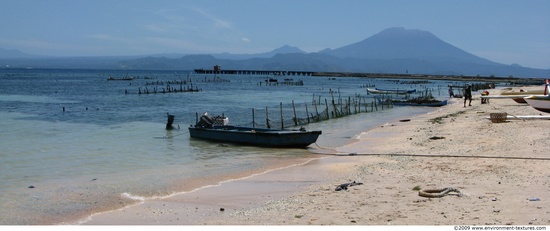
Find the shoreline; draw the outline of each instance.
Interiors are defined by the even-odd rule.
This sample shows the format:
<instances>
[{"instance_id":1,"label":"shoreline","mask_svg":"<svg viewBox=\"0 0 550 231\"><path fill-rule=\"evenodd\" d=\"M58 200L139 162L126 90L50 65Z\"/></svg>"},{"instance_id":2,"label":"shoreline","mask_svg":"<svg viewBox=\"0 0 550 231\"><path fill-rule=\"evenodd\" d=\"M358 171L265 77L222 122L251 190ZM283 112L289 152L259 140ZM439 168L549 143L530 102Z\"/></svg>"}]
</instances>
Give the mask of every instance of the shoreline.
<instances>
[{"instance_id":1,"label":"shoreline","mask_svg":"<svg viewBox=\"0 0 550 231\"><path fill-rule=\"evenodd\" d=\"M321 160L325 157L315 157L293 164L268 169L264 171L232 179L228 179L214 184L204 186L188 191L180 192L161 197L143 199L138 203L114 210L94 214L77 222L67 223L68 224L91 225L170 225L176 224L193 225L198 225L226 211L235 211L261 205L266 198L282 198L297 191L294 187L296 178L288 181L271 178L272 174L296 172L302 171L302 166L317 166L316 162ZM300 187L304 187L310 184L321 183L320 179L301 179ZM259 183L263 186L256 187Z\"/></svg>"},{"instance_id":2,"label":"shoreline","mask_svg":"<svg viewBox=\"0 0 550 231\"><path fill-rule=\"evenodd\" d=\"M471 107L463 108L461 99L452 99L454 103L430 113L412 117L409 122L393 122L361 133L358 140L342 147L336 148L334 153L355 153L355 155L331 156L327 154L298 166L291 166L221 183L217 186L209 187L163 199L148 200L138 205L92 216L84 225L113 225L117 224L134 225L293 225L451 225L455 224L486 225L550 225L550 171L545 167L548 160L532 159L528 158L549 158L546 149L550 144L547 138L550 133L540 127L550 127L548 120L516 120L503 123L493 123L488 119L489 113L505 111L511 115L542 114L527 105L520 105L510 100L491 100L489 104L479 104L479 94L475 94ZM459 189L465 196L459 197L425 198L419 196L415 188L428 189L440 188L450 186ZM342 191L334 191L337 185L353 181L364 183ZM491 95L499 95L500 89L491 89ZM505 159L510 156L522 157L525 159ZM368 153L385 155L374 156L362 155ZM542 88L538 86L524 89L537 89ZM477 158L484 155L492 158ZM400 156L390 154L408 154Z\"/></svg>"}]
</instances>

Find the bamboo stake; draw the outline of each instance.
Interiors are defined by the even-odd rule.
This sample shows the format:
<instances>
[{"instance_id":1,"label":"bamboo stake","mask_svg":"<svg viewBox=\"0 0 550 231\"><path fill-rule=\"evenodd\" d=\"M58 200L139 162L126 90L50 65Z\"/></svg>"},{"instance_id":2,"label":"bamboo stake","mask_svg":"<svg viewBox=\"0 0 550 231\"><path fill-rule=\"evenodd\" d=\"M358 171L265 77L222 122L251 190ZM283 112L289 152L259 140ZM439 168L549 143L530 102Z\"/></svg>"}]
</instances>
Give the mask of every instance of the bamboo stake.
<instances>
[{"instance_id":1,"label":"bamboo stake","mask_svg":"<svg viewBox=\"0 0 550 231\"><path fill-rule=\"evenodd\" d=\"M266 124L267 128L271 128L269 120L268 108L266 105Z\"/></svg>"},{"instance_id":2,"label":"bamboo stake","mask_svg":"<svg viewBox=\"0 0 550 231\"><path fill-rule=\"evenodd\" d=\"M284 130L284 126L283 111L282 102L280 102L280 106L281 122L281 130Z\"/></svg>"},{"instance_id":3,"label":"bamboo stake","mask_svg":"<svg viewBox=\"0 0 550 231\"><path fill-rule=\"evenodd\" d=\"M255 128L255 110L256 109L252 108L252 127Z\"/></svg>"},{"instance_id":4,"label":"bamboo stake","mask_svg":"<svg viewBox=\"0 0 550 231\"><path fill-rule=\"evenodd\" d=\"M297 118L296 111L295 107L294 100L292 100L292 103L294 115L294 122L296 127L298 125L297 120L298 120Z\"/></svg>"},{"instance_id":5,"label":"bamboo stake","mask_svg":"<svg viewBox=\"0 0 550 231\"><path fill-rule=\"evenodd\" d=\"M327 121L330 117L329 116L329 112L328 103L326 99L325 100L326 109Z\"/></svg>"},{"instance_id":6,"label":"bamboo stake","mask_svg":"<svg viewBox=\"0 0 550 231\"><path fill-rule=\"evenodd\" d=\"M310 123L310 119L307 105L307 102L305 102L306 115L307 119L307 123L309 124Z\"/></svg>"},{"instance_id":7,"label":"bamboo stake","mask_svg":"<svg viewBox=\"0 0 550 231\"><path fill-rule=\"evenodd\" d=\"M317 105L318 104L314 103L315 111L316 111L317 121L319 121L320 120L318 110Z\"/></svg>"}]
</instances>

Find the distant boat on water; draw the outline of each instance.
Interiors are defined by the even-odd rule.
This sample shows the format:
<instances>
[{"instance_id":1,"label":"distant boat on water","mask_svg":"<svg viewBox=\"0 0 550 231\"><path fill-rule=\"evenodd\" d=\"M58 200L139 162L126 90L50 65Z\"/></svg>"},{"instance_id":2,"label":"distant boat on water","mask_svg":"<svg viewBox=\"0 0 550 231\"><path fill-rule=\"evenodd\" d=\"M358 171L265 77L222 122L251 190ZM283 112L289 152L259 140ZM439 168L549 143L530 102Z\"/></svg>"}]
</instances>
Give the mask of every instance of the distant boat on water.
<instances>
[{"instance_id":1,"label":"distant boat on water","mask_svg":"<svg viewBox=\"0 0 550 231\"><path fill-rule=\"evenodd\" d=\"M129 77L115 78L110 76L110 77L107 78L108 81L119 80L126 80L126 81L130 80L134 80L134 79L133 77Z\"/></svg>"}]
</instances>

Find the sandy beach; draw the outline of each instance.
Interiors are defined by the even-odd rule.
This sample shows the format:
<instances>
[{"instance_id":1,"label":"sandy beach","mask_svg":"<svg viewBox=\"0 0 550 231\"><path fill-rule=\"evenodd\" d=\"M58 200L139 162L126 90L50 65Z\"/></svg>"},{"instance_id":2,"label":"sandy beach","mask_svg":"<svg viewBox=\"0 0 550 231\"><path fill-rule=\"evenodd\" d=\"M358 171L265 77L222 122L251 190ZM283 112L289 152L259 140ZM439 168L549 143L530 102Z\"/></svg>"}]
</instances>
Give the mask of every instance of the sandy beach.
<instances>
[{"instance_id":1,"label":"sandy beach","mask_svg":"<svg viewBox=\"0 0 550 231\"><path fill-rule=\"evenodd\" d=\"M510 99L492 99L489 104L481 104L479 93L475 92L472 106L464 107L462 99L450 99L451 104L441 108L434 112L400 121L395 121L365 132L356 140L347 145L334 150L317 147L320 156L302 164L281 168L250 176L163 198L145 200L140 204L109 212L97 214L79 223L86 225L335 225L550 225L550 155L548 151L550 144L550 120L530 120L510 119L502 123L493 123L488 118L491 113L505 112L509 115L545 115L525 104L519 104ZM451 193L439 198L419 197L420 190L442 189L447 187L458 189L460 193ZM355 181L361 183L339 191L335 190L338 185ZM527 90L541 90L541 86L521 88ZM500 95L500 89L492 89L490 95Z\"/></svg>"}]
</instances>

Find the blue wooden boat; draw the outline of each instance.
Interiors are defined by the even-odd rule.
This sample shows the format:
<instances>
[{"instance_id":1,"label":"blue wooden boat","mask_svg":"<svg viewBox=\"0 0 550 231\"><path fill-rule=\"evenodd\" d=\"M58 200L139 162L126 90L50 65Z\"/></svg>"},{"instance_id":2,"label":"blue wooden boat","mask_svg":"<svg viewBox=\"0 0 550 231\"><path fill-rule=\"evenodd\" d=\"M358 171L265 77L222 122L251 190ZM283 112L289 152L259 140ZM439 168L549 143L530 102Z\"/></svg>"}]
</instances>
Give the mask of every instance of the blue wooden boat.
<instances>
[{"instance_id":1,"label":"blue wooden boat","mask_svg":"<svg viewBox=\"0 0 550 231\"><path fill-rule=\"evenodd\" d=\"M270 147L281 147L304 148L313 143L315 143L322 131L307 131L303 128L296 130L283 130L260 128L243 127L224 125L215 125L212 120L203 115L198 123L189 127L190 137L195 138L208 140L248 145Z\"/></svg>"}]
</instances>

